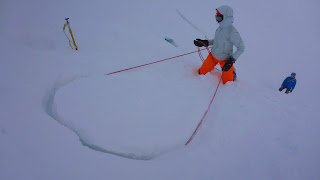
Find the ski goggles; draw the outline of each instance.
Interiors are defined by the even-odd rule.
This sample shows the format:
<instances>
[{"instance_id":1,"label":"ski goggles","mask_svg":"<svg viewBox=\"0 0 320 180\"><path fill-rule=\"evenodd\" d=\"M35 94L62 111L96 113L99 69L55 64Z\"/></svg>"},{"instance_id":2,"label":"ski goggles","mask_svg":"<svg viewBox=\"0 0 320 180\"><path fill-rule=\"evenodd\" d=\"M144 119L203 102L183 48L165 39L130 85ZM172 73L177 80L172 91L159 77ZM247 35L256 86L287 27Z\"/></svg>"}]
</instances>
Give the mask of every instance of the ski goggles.
<instances>
[{"instance_id":1,"label":"ski goggles","mask_svg":"<svg viewBox=\"0 0 320 180\"><path fill-rule=\"evenodd\" d=\"M219 15L216 15L215 17L217 22L221 22L223 20L223 16Z\"/></svg>"}]
</instances>

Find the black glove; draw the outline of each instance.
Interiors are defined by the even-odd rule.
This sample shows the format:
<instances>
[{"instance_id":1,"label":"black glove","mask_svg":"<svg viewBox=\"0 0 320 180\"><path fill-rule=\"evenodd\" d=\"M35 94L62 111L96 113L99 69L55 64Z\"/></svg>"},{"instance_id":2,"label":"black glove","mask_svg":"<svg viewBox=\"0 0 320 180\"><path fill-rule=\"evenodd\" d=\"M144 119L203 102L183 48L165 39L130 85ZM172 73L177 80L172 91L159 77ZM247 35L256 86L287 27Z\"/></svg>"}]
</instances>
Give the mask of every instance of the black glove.
<instances>
[{"instance_id":1,"label":"black glove","mask_svg":"<svg viewBox=\"0 0 320 180\"><path fill-rule=\"evenodd\" d=\"M234 64L236 60L232 57L230 57L227 61L223 67L223 69L221 70L226 71L230 70L231 66L232 68L233 62Z\"/></svg>"},{"instance_id":2,"label":"black glove","mask_svg":"<svg viewBox=\"0 0 320 180\"><path fill-rule=\"evenodd\" d=\"M206 48L209 44L209 42L210 41L206 40L197 39L195 40L194 41L195 46L202 47L202 46L206 46Z\"/></svg>"}]
</instances>

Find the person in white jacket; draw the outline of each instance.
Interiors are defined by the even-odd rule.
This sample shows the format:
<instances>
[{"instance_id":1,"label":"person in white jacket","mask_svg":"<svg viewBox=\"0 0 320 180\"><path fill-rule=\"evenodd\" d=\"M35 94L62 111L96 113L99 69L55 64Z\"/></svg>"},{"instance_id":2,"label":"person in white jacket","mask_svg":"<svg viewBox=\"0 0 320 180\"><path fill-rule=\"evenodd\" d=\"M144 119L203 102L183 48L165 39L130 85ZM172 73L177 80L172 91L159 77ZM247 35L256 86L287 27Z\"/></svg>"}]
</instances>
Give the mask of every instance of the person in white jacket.
<instances>
[{"instance_id":1,"label":"person in white jacket","mask_svg":"<svg viewBox=\"0 0 320 180\"><path fill-rule=\"evenodd\" d=\"M239 33L233 25L233 12L232 8L226 5L224 5L216 9L216 21L220 24L216 31L214 39L210 40L204 40L198 39L194 40L194 44L199 47L212 45L211 51L199 70L199 74L205 75L207 73L213 70L214 67L219 63L223 72L222 76L222 80L223 84L229 81L234 81L234 75L233 73L234 69L233 64L237 60L244 51L245 47ZM233 45L238 49L234 52L233 51Z\"/></svg>"}]
</instances>

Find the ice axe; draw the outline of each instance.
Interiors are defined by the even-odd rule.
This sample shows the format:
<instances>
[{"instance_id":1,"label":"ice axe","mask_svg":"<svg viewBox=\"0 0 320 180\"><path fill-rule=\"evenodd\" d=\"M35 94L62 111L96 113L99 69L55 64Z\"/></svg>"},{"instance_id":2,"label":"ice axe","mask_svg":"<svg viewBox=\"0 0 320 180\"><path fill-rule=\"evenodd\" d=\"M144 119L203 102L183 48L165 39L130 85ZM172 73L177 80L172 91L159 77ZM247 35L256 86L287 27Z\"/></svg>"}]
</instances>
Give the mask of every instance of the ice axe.
<instances>
[{"instance_id":1,"label":"ice axe","mask_svg":"<svg viewBox=\"0 0 320 180\"><path fill-rule=\"evenodd\" d=\"M78 48L75 41L71 28L70 24L68 20L69 20L69 18L65 18L66 22L64 25L63 30L64 33L69 41L69 44L73 50L72 44L71 46L71 42L69 38L65 32L65 27L68 26L69 32L73 41L73 44L75 48L75 50L78 50Z\"/></svg>"}]
</instances>

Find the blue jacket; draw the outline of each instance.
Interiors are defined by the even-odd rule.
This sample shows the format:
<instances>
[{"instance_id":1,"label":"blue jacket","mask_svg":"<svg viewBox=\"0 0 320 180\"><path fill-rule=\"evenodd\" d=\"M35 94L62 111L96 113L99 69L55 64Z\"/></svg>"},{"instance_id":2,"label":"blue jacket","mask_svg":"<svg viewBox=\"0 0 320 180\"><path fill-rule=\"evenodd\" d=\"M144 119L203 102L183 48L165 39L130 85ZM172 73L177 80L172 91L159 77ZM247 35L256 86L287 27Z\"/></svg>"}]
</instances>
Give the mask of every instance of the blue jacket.
<instances>
[{"instance_id":1,"label":"blue jacket","mask_svg":"<svg viewBox=\"0 0 320 180\"><path fill-rule=\"evenodd\" d=\"M295 87L296 83L296 79L291 77L290 75L289 77L288 77L283 81L282 86L282 87L291 88L293 90Z\"/></svg>"}]
</instances>

